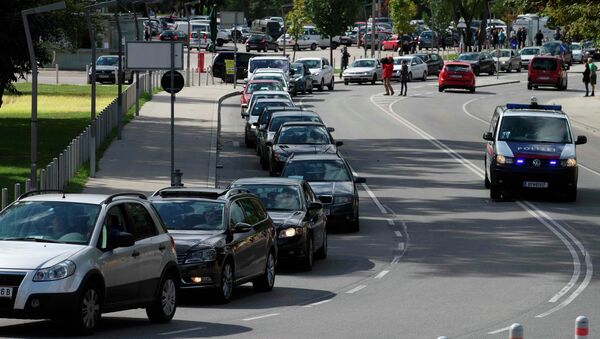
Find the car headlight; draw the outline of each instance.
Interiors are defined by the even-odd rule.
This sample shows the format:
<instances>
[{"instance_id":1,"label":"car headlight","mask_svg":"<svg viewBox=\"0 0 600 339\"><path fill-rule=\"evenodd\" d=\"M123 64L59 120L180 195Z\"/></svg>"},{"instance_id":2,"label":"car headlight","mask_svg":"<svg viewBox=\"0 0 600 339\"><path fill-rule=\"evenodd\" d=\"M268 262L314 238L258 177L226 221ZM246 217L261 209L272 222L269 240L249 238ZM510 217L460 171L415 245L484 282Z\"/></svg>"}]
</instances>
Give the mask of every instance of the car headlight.
<instances>
[{"instance_id":1,"label":"car headlight","mask_svg":"<svg viewBox=\"0 0 600 339\"><path fill-rule=\"evenodd\" d=\"M503 65L507 63L507 61L501 61L501 65L502 63Z\"/></svg>"},{"instance_id":2,"label":"car headlight","mask_svg":"<svg viewBox=\"0 0 600 339\"><path fill-rule=\"evenodd\" d=\"M190 251L187 255L184 263L187 264L191 263L195 263L215 261L216 259L216 250L212 248L207 248L209 249L198 249Z\"/></svg>"},{"instance_id":3,"label":"car headlight","mask_svg":"<svg viewBox=\"0 0 600 339\"><path fill-rule=\"evenodd\" d=\"M570 158L561 161L561 166L566 167L575 167L577 164L577 162L575 158Z\"/></svg>"},{"instance_id":4,"label":"car headlight","mask_svg":"<svg viewBox=\"0 0 600 339\"><path fill-rule=\"evenodd\" d=\"M279 238L286 238L293 237L297 235L300 235L304 233L304 229L302 228L301 228L292 227L281 230L279 233Z\"/></svg>"},{"instance_id":5,"label":"car headlight","mask_svg":"<svg viewBox=\"0 0 600 339\"><path fill-rule=\"evenodd\" d=\"M509 157L506 157L502 155L497 155L496 158L496 163L501 165L508 164L512 164L513 162L513 158Z\"/></svg>"},{"instance_id":6,"label":"car headlight","mask_svg":"<svg viewBox=\"0 0 600 339\"><path fill-rule=\"evenodd\" d=\"M334 199L334 204L347 204L352 202L353 200L353 196L349 195L344 195L346 196L335 196Z\"/></svg>"},{"instance_id":7,"label":"car headlight","mask_svg":"<svg viewBox=\"0 0 600 339\"><path fill-rule=\"evenodd\" d=\"M70 276L75 272L76 266L71 260L66 260L49 268L38 269L35 273L33 277L33 281L53 281L62 279L66 278Z\"/></svg>"},{"instance_id":8,"label":"car headlight","mask_svg":"<svg viewBox=\"0 0 600 339\"><path fill-rule=\"evenodd\" d=\"M275 151L273 155L275 159L275 160L279 161L283 161L282 162L287 160L288 155L286 154L276 152Z\"/></svg>"},{"instance_id":9,"label":"car headlight","mask_svg":"<svg viewBox=\"0 0 600 339\"><path fill-rule=\"evenodd\" d=\"M111 74L115 74L115 70L113 70L112 69Z\"/></svg>"},{"instance_id":10,"label":"car headlight","mask_svg":"<svg viewBox=\"0 0 600 339\"><path fill-rule=\"evenodd\" d=\"M320 72L316 72L315 71L314 76L320 76Z\"/></svg>"}]
</instances>

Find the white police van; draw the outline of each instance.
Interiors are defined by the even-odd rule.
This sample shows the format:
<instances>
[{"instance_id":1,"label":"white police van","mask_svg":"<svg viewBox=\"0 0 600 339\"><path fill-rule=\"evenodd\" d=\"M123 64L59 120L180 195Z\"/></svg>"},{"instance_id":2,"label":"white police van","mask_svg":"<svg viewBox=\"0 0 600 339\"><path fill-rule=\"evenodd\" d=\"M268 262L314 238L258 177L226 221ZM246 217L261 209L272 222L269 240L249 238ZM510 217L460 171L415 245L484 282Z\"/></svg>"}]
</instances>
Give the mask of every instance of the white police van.
<instances>
[{"instance_id":1,"label":"white police van","mask_svg":"<svg viewBox=\"0 0 600 339\"><path fill-rule=\"evenodd\" d=\"M586 144L587 140L586 136L573 136L569 119L560 105L537 105L537 98L532 98L531 104L508 104L496 107L489 128L483 135L483 139L487 141L485 156L485 187L490 189L490 197L495 200L499 199L510 189L539 190L548 190L563 195L566 201L576 201L578 171L576 153L576 145Z\"/></svg>"}]
</instances>

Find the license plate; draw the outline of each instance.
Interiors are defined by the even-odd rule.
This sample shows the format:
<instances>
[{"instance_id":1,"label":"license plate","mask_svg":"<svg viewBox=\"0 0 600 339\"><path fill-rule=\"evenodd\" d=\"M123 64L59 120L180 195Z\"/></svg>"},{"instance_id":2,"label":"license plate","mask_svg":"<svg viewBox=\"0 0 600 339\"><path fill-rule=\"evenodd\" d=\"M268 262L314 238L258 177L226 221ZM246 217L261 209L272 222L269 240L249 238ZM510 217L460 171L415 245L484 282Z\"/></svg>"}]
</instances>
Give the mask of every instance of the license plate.
<instances>
[{"instance_id":1,"label":"license plate","mask_svg":"<svg viewBox=\"0 0 600 339\"><path fill-rule=\"evenodd\" d=\"M451 78L462 78L462 75L450 75Z\"/></svg>"},{"instance_id":2,"label":"license plate","mask_svg":"<svg viewBox=\"0 0 600 339\"><path fill-rule=\"evenodd\" d=\"M548 183L546 182L535 182L525 181L523 184L524 187L531 188L548 188Z\"/></svg>"},{"instance_id":3,"label":"license plate","mask_svg":"<svg viewBox=\"0 0 600 339\"><path fill-rule=\"evenodd\" d=\"M104 75L101 74L96 76L99 78L108 78L108 75Z\"/></svg>"},{"instance_id":4,"label":"license plate","mask_svg":"<svg viewBox=\"0 0 600 339\"><path fill-rule=\"evenodd\" d=\"M325 210L325 215L328 216L329 216L331 212L330 209L325 209L324 212Z\"/></svg>"},{"instance_id":5,"label":"license plate","mask_svg":"<svg viewBox=\"0 0 600 339\"><path fill-rule=\"evenodd\" d=\"M540 77L537 79L542 80L549 80L550 78L545 76L544 77Z\"/></svg>"},{"instance_id":6,"label":"license plate","mask_svg":"<svg viewBox=\"0 0 600 339\"><path fill-rule=\"evenodd\" d=\"M13 287L0 287L0 298L8 298L12 299L13 289Z\"/></svg>"}]
</instances>

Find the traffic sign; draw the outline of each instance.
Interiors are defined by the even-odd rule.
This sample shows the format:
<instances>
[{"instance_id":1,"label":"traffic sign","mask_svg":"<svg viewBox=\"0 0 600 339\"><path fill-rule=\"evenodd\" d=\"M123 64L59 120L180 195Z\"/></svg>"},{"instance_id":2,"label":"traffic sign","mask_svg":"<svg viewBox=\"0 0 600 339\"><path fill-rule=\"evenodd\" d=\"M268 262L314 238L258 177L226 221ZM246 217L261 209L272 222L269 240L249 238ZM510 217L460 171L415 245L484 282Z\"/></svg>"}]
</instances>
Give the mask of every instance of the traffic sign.
<instances>
[{"instance_id":1,"label":"traffic sign","mask_svg":"<svg viewBox=\"0 0 600 339\"><path fill-rule=\"evenodd\" d=\"M171 94L179 93L184 86L184 78L182 74L176 71L172 71L174 72L174 86L172 91L171 89L171 71L168 71L162 76L161 81L161 87L167 92Z\"/></svg>"},{"instance_id":2,"label":"traffic sign","mask_svg":"<svg viewBox=\"0 0 600 339\"><path fill-rule=\"evenodd\" d=\"M235 61L231 59L227 59L223 61L225 61L226 71L226 75L233 75L235 71Z\"/></svg>"}]
</instances>

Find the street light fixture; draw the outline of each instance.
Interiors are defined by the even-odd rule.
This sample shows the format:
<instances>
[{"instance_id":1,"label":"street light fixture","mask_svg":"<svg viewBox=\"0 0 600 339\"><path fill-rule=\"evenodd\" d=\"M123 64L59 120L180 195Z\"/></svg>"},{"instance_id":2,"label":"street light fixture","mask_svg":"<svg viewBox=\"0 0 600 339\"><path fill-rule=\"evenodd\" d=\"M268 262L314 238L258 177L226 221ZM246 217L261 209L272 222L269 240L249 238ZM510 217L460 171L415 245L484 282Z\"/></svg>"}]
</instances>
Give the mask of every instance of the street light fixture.
<instances>
[{"instance_id":1,"label":"street light fixture","mask_svg":"<svg viewBox=\"0 0 600 339\"><path fill-rule=\"evenodd\" d=\"M23 10L21 12L25 30L30 59L32 74L32 105L31 128L31 186L29 187L37 188L37 145L38 141L37 128L37 82L38 74L37 63L27 16L33 14L38 14L66 8L65 2L62 1L51 4L34 8Z\"/></svg>"}]
</instances>

